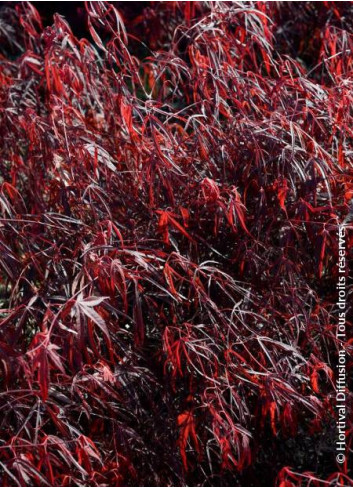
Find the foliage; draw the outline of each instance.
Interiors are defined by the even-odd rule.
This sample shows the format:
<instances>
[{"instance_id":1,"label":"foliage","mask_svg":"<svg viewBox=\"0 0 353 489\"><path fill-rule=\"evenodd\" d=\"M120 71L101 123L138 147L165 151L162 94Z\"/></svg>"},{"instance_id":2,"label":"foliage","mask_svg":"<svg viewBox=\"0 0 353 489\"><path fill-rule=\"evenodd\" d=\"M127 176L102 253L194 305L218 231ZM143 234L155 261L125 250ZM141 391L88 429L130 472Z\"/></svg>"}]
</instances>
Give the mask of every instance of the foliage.
<instances>
[{"instance_id":1,"label":"foliage","mask_svg":"<svg viewBox=\"0 0 353 489\"><path fill-rule=\"evenodd\" d=\"M2 485L111 485L352 485L351 455L343 467L335 464L335 368L339 343L336 336L337 225L347 217L353 192L352 175L353 29L350 2L218 2L149 2L135 15L127 3L92 2L87 4L87 39L77 39L64 18L56 14L53 25L45 28L33 4L22 3L1 9L0 108L1 163L0 194L1 299L0 376L0 469ZM352 340L344 345L351 369ZM353 243L347 226L347 251ZM352 402L351 389L347 394L347 406ZM353 439L350 421L347 441Z\"/></svg>"}]
</instances>

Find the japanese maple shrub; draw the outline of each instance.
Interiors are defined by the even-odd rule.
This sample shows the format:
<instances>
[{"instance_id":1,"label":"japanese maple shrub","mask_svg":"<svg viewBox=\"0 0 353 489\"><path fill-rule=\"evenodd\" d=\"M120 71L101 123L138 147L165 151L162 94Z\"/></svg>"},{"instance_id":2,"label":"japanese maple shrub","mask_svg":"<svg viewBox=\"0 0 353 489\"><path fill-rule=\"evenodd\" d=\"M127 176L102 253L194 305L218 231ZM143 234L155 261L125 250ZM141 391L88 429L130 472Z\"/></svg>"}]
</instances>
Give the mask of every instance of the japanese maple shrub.
<instances>
[{"instance_id":1,"label":"japanese maple shrub","mask_svg":"<svg viewBox=\"0 0 353 489\"><path fill-rule=\"evenodd\" d=\"M352 366L352 336L342 343L336 338L338 226L346 219L348 274L352 241L349 207L352 198L353 8L350 2L93 2L85 6L86 38L76 38L64 17L55 14L52 25L44 27L37 9L26 1L0 6L0 408L0 479L2 486L124 486L353 485L351 468L352 414L348 409L346 463L336 465L335 379L338 349L346 349L348 373ZM347 406L352 405L352 384L347 383ZM347 332L351 331L349 300L347 304Z\"/></svg>"}]
</instances>

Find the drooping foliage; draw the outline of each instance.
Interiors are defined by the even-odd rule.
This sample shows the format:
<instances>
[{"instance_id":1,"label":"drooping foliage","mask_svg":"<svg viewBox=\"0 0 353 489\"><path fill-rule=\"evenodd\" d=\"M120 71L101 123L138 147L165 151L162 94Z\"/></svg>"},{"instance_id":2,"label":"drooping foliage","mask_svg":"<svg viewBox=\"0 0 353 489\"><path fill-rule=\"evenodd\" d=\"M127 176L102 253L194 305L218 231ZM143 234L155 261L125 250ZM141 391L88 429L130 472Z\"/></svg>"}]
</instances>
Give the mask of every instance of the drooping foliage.
<instances>
[{"instance_id":1,"label":"drooping foliage","mask_svg":"<svg viewBox=\"0 0 353 489\"><path fill-rule=\"evenodd\" d=\"M349 215L352 196L353 6L347 2L146 2L135 11L132 2L94 2L86 4L87 39L75 37L64 17L55 14L53 26L44 27L35 6L21 2L1 7L0 16L0 361L0 478L2 485L94 485L199 485L352 485L351 461L352 414L348 412L346 464L336 465L335 380L338 348L345 348L351 370L352 340L340 344L336 338L337 296L338 224L347 219L347 251L352 243ZM348 385L347 406L352 403L352 385Z\"/></svg>"}]
</instances>

